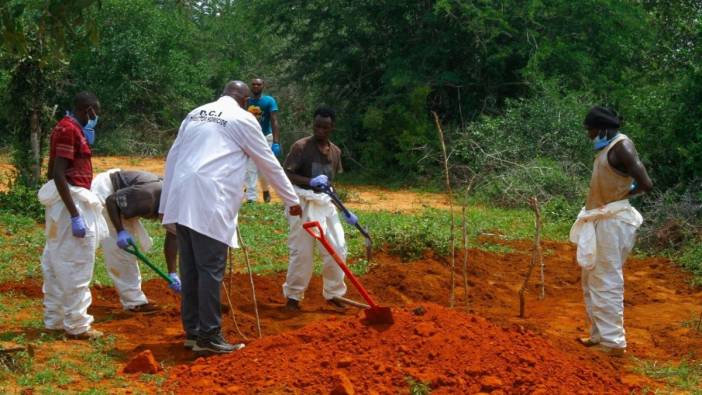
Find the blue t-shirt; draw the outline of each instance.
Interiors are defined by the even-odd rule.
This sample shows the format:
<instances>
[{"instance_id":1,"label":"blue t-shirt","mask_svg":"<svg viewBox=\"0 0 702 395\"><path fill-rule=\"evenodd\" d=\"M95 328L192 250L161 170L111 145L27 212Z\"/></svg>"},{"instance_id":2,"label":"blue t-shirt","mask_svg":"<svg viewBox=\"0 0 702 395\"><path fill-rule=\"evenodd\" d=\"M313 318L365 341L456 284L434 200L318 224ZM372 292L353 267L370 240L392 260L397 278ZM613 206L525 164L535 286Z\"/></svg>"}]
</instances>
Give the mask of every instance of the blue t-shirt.
<instances>
[{"instance_id":1,"label":"blue t-shirt","mask_svg":"<svg viewBox=\"0 0 702 395\"><path fill-rule=\"evenodd\" d=\"M264 135L269 135L272 131L271 127L270 114L278 111L277 103L273 97L267 95L263 95L258 99L250 97L247 102L247 110L257 118L261 126Z\"/></svg>"}]
</instances>

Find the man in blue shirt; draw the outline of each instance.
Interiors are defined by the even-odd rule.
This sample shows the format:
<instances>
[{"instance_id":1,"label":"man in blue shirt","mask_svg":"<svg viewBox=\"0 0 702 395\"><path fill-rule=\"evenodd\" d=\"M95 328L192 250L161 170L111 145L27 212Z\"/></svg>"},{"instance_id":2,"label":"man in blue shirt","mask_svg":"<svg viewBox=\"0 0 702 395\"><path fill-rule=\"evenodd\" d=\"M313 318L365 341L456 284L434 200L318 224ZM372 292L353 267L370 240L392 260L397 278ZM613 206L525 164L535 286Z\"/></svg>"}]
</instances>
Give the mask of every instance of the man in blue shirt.
<instances>
[{"instance_id":1,"label":"man in blue shirt","mask_svg":"<svg viewBox=\"0 0 702 395\"><path fill-rule=\"evenodd\" d=\"M277 116L278 107L275 99L271 96L263 94L264 81L260 78L252 79L251 86L251 91L252 95L247 101L246 109L257 118L261 126L263 132L275 156L278 157L282 154ZM257 199L257 190L258 172L254 163L250 159L247 165L246 180L246 198L248 202L255 202ZM265 202L270 202L271 199L268 182L262 174L260 178L263 191L263 198Z\"/></svg>"}]
</instances>

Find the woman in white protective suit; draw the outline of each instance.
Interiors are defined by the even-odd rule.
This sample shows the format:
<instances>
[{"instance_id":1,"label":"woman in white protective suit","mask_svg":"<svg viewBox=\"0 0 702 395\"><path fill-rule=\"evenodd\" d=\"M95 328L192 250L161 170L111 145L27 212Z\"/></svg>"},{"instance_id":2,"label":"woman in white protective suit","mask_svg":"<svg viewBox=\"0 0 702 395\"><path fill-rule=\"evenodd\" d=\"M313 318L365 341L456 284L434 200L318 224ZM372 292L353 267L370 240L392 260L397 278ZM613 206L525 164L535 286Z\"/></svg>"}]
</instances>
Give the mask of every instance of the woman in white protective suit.
<instances>
[{"instance_id":1,"label":"woman in white protective suit","mask_svg":"<svg viewBox=\"0 0 702 395\"><path fill-rule=\"evenodd\" d=\"M313 272L313 252L316 240L303 229L302 224L308 221L319 221L326 237L341 258L345 260L347 250L342 226L338 218L337 211L329 196L314 190L329 185L336 174L343 171L341 163L341 150L328 139L335 126L335 113L331 108L319 107L314 114L313 135L300 139L294 143L283 165L285 171L300 199L303 213L303 217L288 216L289 228L288 246L289 250L289 265L283 291L287 300L286 311L296 311L300 309L299 303L303 298ZM347 288L344 282L344 274L327 251L319 245L319 250L323 258L323 296L329 303L338 308L344 308L343 304L335 298L344 296ZM357 221L356 215L349 212L349 216L344 216L347 223L354 225Z\"/></svg>"},{"instance_id":2,"label":"woman in white protective suit","mask_svg":"<svg viewBox=\"0 0 702 395\"><path fill-rule=\"evenodd\" d=\"M591 324L589 336L578 340L586 347L596 346L602 351L615 356L623 355L627 346L624 327L624 288L623 265L634 245L636 232L643 220L638 211L629 204L628 198L651 190L652 183L639 157L632 141L619 131L620 123L616 113L606 108L593 107L583 121L589 137L593 142L596 153L586 206L582 209L570 232L570 240L577 244L577 260L582 269L582 282L586 311Z\"/></svg>"}]
</instances>

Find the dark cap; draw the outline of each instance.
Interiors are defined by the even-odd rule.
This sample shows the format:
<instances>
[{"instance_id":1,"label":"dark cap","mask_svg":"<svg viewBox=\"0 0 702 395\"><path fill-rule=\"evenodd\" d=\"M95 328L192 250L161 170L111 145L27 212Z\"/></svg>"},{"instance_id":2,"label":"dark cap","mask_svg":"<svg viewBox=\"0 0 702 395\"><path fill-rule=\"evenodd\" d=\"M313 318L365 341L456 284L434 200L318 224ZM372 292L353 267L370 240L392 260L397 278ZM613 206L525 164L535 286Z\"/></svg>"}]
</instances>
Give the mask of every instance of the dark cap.
<instances>
[{"instance_id":1,"label":"dark cap","mask_svg":"<svg viewBox=\"0 0 702 395\"><path fill-rule=\"evenodd\" d=\"M609 109L603 107L595 106L587 114L584 121L584 125L589 128L602 129L615 129L620 127L620 121L616 113Z\"/></svg>"}]
</instances>

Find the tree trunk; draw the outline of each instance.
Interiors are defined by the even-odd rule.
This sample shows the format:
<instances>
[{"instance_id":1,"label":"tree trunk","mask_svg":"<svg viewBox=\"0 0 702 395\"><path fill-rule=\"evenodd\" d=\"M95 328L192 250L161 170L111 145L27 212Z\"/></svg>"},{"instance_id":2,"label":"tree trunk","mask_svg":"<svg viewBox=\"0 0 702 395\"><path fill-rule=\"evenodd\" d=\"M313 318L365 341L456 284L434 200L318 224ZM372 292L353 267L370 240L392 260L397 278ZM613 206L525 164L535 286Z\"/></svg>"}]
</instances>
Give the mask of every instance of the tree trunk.
<instances>
[{"instance_id":1,"label":"tree trunk","mask_svg":"<svg viewBox=\"0 0 702 395\"><path fill-rule=\"evenodd\" d=\"M41 140L41 131L40 108L35 103L32 107L30 118L30 135L31 157L31 172L29 182L31 186L37 186L40 179L41 165L41 148L40 144Z\"/></svg>"}]
</instances>

